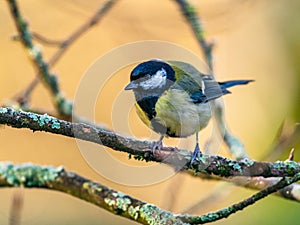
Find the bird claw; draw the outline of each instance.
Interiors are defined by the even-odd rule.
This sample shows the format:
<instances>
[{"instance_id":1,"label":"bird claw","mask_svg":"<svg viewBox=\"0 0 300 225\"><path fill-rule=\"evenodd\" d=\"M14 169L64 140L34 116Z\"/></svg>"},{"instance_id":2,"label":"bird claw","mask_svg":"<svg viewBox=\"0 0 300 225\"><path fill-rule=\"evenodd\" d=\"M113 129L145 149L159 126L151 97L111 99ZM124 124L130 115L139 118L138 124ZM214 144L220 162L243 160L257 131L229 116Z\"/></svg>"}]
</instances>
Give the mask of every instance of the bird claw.
<instances>
[{"instance_id":1,"label":"bird claw","mask_svg":"<svg viewBox=\"0 0 300 225\"><path fill-rule=\"evenodd\" d=\"M152 148L151 153L152 151L152 155L154 155L155 151L156 150L160 151L163 145L162 144L162 140L161 139L156 142L153 142Z\"/></svg>"},{"instance_id":2,"label":"bird claw","mask_svg":"<svg viewBox=\"0 0 300 225\"><path fill-rule=\"evenodd\" d=\"M192 165L195 160L198 159L199 161L201 160L201 156L202 154L200 150L199 144L197 142L193 153L191 158L190 165Z\"/></svg>"}]
</instances>

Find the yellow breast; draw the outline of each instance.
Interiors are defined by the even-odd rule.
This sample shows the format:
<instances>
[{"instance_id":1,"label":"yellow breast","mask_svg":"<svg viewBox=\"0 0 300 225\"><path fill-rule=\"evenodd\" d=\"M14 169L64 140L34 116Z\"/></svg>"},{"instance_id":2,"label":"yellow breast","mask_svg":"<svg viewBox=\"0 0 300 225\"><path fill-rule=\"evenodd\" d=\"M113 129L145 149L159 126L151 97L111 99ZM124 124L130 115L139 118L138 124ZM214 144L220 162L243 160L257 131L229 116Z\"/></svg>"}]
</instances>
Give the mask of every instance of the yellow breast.
<instances>
[{"instance_id":1,"label":"yellow breast","mask_svg":"<svg viewBox=\"0 0 300 225\"><path fill-rule=\"evenodd\" d=\"M208 103L195 104L187 93L181 90L175 89L169 89L159 98L155 106L156 115L155 120L164 125L170 132L165 136L180 137L185 137L189 136L198 132L205 127L206 127L211 117L211 111L210 104ZM149 127L153 130L157 132L147 117L147 115L142 111L140 107L136 104L138 114L142 121Z\"/></svg>"}]
</instances>

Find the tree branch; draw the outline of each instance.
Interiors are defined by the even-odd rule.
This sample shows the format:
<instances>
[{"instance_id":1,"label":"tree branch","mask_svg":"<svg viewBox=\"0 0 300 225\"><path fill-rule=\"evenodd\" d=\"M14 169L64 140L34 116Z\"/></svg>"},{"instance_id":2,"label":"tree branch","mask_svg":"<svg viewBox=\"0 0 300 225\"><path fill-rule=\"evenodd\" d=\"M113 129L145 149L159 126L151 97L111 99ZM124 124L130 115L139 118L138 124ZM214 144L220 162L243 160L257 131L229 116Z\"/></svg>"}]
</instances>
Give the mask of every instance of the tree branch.
<instances>
[{"instance_id":1,"label":"tree branch","mask_svg":"<svg viewBox=\"0 0 300 225\"><path fill-rule=\"evenodd\" d=\"M51 57L48 63L49 68L54 66L71 45L82 35L88 30L95 25L99 23L101 19L105 14L112 6L117 0L109 0L101 6L91 18L78 28L71 34L68 37L61 41L53 40L47 38L42 35L35 32L31 32L32 39L35 39L48 45L58 46L59 48L55 54ZM16 98L19 103L22 107L27 104L29 97L31 93L39 82L38 78L40 75L38 74L31 82L22 94L18 94ZM18 37L18 41L20 39L19 36L25 32L21 32ZM30 34L29 30L26 31ZM13 17L14 19L17 17ZM62 110L58 110L59 112ZM16 3L11 4L17 4ZM14 6L17 7L17 5ZM40 73L40 71L37 72ZM71 117L71 115L68 116Z\"/></svg>"},{"instance_id":2,"label":"tree branch","mask_svg":"<svg viewBox=\"0 0 300 225\"><path fill-rule=\"evenodd\" d=\"M213 69L213 61L212 52L213 44L206 41L203 28L202 23L198 16L197 16L195 8L186 0L175 0L179 6L181 10L192 30L198 42L201 47L205 57L205 59L208 65L211 70Z\"/></svg>"},{"instance_id":3,"label":"tree branch","mask_svg":"<svg viewBox=\"0 0 300 225\"><path fill-rule=\"evenodd\" d=\"M77 39L89 29L99 23L100 21L108 10L114 5L117 0L109 0L103 4L94 14L93 16L82 25L78 28L63 41L61 42L60 47L60 48L48 62L49 66L53 66L61 57L65 52L70 45L74 43Z\"/></svg>"},{"instance_id":4,"label":"tree branch","mask_svg":"<svg viewBox=\"0 0 300 225\"><path fill-rule=\"evenodd\" d=\"M264 198L270 194L275 192L291 184L300 180L300 173L294 175L292 178L284 177L278 182L272 186L268 187L265 189L240 202L232 205L228 207L221 210L219 210L213 213L208 213L207 215L203 216L198 216L190 217L192 216L182 217L183 221L188 223L191 224L202 224L215 221L224 218L226 218L232 214L245 208L253 204L259 200Z\"/></svg>"},{"instance_id":5,"label":"tree branch","mask_svg":"<svg viewBox=\"0 0 300 225\"><path fill-rule=\"evenodd\" d=\"M168 224L162 221L167 221L171 224L184 224L172 214L161 209L155 206L141 201L97 183L80 176L75 173L66 171L63 167L56 168L49 166L42 167L37 165L29 164L24 164L16 165L2 161L0 164L0 187L16 187L39 188L49 189L59 191L73 196L98 206L110 212L132 220L134 220L142 224Z\"/></svg>"},{"instance_id":6,"label":"tree branch","mask_svg":"<svg viewBox=\"0 0 300 225\"><path fill-rule=\"evenodd\" d=\"M182 170L190 170L190 172L198 173L211 174L224 177L237 176L251 176L276 177L293 176L300 171L300 164L293 161L278 161L273 163L267 162L259 162L248 160L235 161L219 156L202 155L201 160L197 160L191 165L189 164L192 153L186 150L181 150L170 147L163 147L160 151L156 151L152 155L152 147L153 143L148 141L141 141L125 137L108 130L81 123L73 123L66 121L57 119L46 114L42 115L29 112L25 112L21 110L17 111L11 108L0 108L0 124L8 125L17 128L28 128L34 131L43 131L75 138L103 145L115 150L128 153L132 155L137 159L149 161L161 162L171 166L177 169L180 165Z\"/></svg>"},{"instance_id":7,"label":"tree branch","mask_svg":"<svg viewBox=\"0 0 300 225\"><path fill-rule=\"evenodd\" d=\"M279 182L280 178L273 178L253 177L249 178L239 177L235 177L230 180L234 183L234 184L239 186L258 190L261 190L271 186ZM299 202L300 202L300 185L298 184L293 184L286 187L275 193L275 195Z\"/></svg>"},{"instance_id":8,"label":"tree branch","mask_svg":"<svg viewBox=\"0 0 300 225\"><path fill-rule=\"evenodd\" d=\"M24 46L28 51L29 56L33 64L36 69L39 76L44 85L48 88L55 103L55 105L61 115L70 116L72 113L72 104L64 98L62 92L61 94L58 81L56 75L50 73L49 68L47 64L44 60L41 52L39 48L33 44L31 34L28 28L28 24L27 23L22 16L19 10L16 0L7 0L9 6L11 11L11 15L12 15L14 19L15 25L18 31L20 39Z\"/></svg>"},{"instance_id":9,"label":"tree branch","mask_svg":"<svg viewBox=\"0 0 300 225\"><path fill-rule=\"evenodd\" d=\"M205 175L201 174L202 175L198 175L203 179L218 181L225 181L234 185L255 190L262 190L266 188L274 185L281 180L277 178L271 177L272 178L256 177L234 177L228 178L209 175ZM215 203L216 201L220 201L220 198L224 198L231 192L232 186L229 186L224 183L219 183L213 190L212 194L206 196L194 204L189 207L182 212L190 214L198 211L204 207ZM294 183L285 187L274 193L276 195L283 198L298 202L300 202L300 184Z\"/></svg>"},{"instance_id":10,"label":"tree branch","mask_svg":"<svg viewBox=\"0 0 300 225\"><path fill-rule=\"evenodd\" d=\"M73 196L86 201L117 215L133 220L142 224L203 224L219 220L225 218L238 211L243 209L259 200L276 191L299 180L300 178L300 172L291 178L285 177L273 186L269 187L238 203L221 210L215 212L211 212L201 216L180 215L165 211L151 204L149 204L119 192L80 176L75 173L66 171L63 167L56 168L49 166L41 166L30 164L31 163L17 165L7 162L0 162L0 187L15 187L38 188L42 188L59 191Z\"/></svg>"},{"instance_id":11,"label":"tree branch","mask_svg":"<svg viewBox=\"0 0 300 225\"><path fill-rule=\"evenodd\" d=\"M20 12L18 5L16 0L7 0L9 6L11 11L12 16L19 34L19 38L24 46L28 51L29 55L34 67L37 71L38 76L44 85L50 92L55 104L54 104L59 114L64 117L72 117L72 102L67 100L63 95L60 89L59 83L56 75L51 73L49 68L55 64L60 58L71 44L75 42L79 37L91 27L98 23L102 17L111 7L115 2L117 0L109 0L84 24L76 30L65 40L61 43L59 49L50 60L48 64L46 62L43 58L41 50L36 46L34 45L32 35L28 27L27 23ZM30 84L28 88L25 92L23 98L19 98L21 102L27 100L29 95L38 82L36 78Z\"/></svg>"}]
</instances>

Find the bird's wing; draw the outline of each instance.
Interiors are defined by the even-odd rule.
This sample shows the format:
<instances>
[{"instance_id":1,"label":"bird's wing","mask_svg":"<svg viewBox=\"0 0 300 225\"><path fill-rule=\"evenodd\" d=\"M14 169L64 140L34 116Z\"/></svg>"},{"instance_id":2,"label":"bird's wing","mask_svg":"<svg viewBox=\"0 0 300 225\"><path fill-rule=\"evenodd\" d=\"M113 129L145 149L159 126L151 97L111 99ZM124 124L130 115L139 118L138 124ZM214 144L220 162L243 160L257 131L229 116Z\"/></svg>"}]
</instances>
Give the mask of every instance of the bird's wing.
<instances>
[{"instance_id":1,"label":"bird's wing","mask_svg":"<svg viewBox=\"0 0 300 225\"><path fill-rule=\"evenodd\" d=\"M202 75L202 77L204 85L204 94L206 95L207 99L207 101L213 100L222 96L222 95L230 93L228 90L224 89L222 89L218 82L215 81L212 76L208 75Z\"/></svg>"},{"instance_id":2,"label":"bird's wing","mask_svg":"<svg viewBox=\"0 0 300 225\"><path fill-rule=\"evenodd\" d=\"M199 84L201 87L202 83L202 76L203 74L197 70L194 66L188 63L179 61L168 61L168 62L174 69L174 66L183 71L192 78L196 80L194 81ZM180 79L181 78L179 74L179 77L176 77L176 79ZM178 76L178 73L175 74Z\"/></svg>"},{"instance_id":3,"label":"bird's wing","mask_svg":"<svg viewBox=\"0 0 300 225\"><path fill-rule=\"evenodd\" d=\"M184 62L176 61L168 61L171 65L176 67L184 73L180 73L176 72L176 74L183 74L181 75L177 75L176 79L178 79L177 84L185 91L189 94L191 98L194 103L200 103L207 102L222 96L224 93L219 84L214 80L212 76L203 74L196 69L195 67L190 64ZM186 76L183 80L181 76Z\"/></svg>"},{"instance_id":4,"label":"bird's wing","mask_svg":"<svg viewBox=\"0 0 300 225\"><path fill-rule=\"evenodd\" d=\"M206 96L202 91L203 90L200 90L195 92L191 94L190 95L191 100L192 98L193 103L197 104L198 103L204 103L208 102L208 100Z\"/></svg>"}]
</instances>

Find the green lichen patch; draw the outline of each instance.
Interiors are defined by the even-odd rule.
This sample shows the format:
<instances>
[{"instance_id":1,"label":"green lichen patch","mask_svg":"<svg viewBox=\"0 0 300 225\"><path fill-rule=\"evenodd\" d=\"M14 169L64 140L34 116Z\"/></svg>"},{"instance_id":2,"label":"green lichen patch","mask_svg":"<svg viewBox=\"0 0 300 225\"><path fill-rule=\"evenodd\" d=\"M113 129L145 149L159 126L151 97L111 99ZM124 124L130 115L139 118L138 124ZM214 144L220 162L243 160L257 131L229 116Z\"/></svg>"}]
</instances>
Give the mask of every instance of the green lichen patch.
<instances>
[{"instance_id":1,"label":"green lichen patch","mask_svg":"<svg viewBox=\"0 0 300 225\"><path fill-rule=\"evenodd\" d=\"M242 168L238 162L234 162L232 161L228 163L228 166L232 168L234 170L240 173L242 173Z\"/></svg>"},{"instance_id":2,"label":"green lichen patch","mask_svg":"<svg viewBox=\"0 0 300 225\"><path fill-rule=\"evenodd\" d=\"M90 189L91 185L91 183L89 182L84 182L82 185L83 189Z\"/></svg>"},{"instance_id":3,"label":"green lichen patch","mask_svg":"<svg viewBox=\"0 0 300 225\"><path fill-rule=\"evenodd\" d=\"M164 211L153 205L149 204L144 204L140 209L140 217L148 223L146 224L155 225L175 224L187 224L185 223L184 223L179 219L174 216L174 215L166 211Z\"/></svg>"},{"instance_id":4,"label":"green lichen patch","mask_svg":"<svg viewBox=\"0 0 300 225\"><path fill-rule=\"evenodd\" d=\"M288 174L292 174L295 173L295 170L299 170L299 164L297 162L293 161L285 161L286 166L286 170Z\"/></svg>"},{"instance_id":5,"label":"green lichen patch","mask_svg":"<svg viewBox=\"0 0 300 225\"><path fill-rule=\"evenodd\" d=\"M117 211L121 211L123 212L127 211L129 206L130 206L131 202L130 198L126 195L123 193L119 192L115 192L113 193L112 194L113 198L115 202L115 209L116 207Z\"/></svg>"},{"instance_id":6,"label":"green lichen patch","mask_svg":"<svg viewBox=\"0 0 300 225\"><path fill-rule=\"evenodd\" d=\"M118 209L124 211L124 212L127 211L127 210L131 203L131 200L129 198L125 197L120 197L116 199L116 205Z\"/></svg>"},{"instance_id":7,"label":"green lichen patch","mask_svg":"<svg viewBox=\"0 0 300 225\"><path fill-rule=\"evenodd\" d=\"M134 206L129 206L128 211L129 215L135 220L137 220L139 216L139 214L140 206L132 207Z\"/></svg>"},{"instance_id":8,"label":"green lichen patch","mask_svg":"<svg viewBox=\"0 0 300 225\"><path fill-rule=\"evenodd\" d=\"M29 113L29 117L35 121L38 122L40 127L42 127L46 125L51 125L51 128L54 129L60 129L60 125L59 120L53 117L48 115L49 114L44 114L40 116L38 116L34 114Z\"/></svg>"},{"instance_id":9,"label":"green lichen patch","mask_svg":"<svg viewBox=\"0 0 300 225\"><path fill-rule=\"evenodd\" d=\"M43 167L34 165L30 163L18 165L15 165L9 162L2 162L4 163L0 163L0 177L4 178L7 182L8 183L13 186L36 187L41 187L45 186L47 182L55 180L64 169L61 167L56 168L52 167Z\"/></svg>"},{"instance_id":10,"label":"green lichen patch","mask_svg":"<svg viewBox=\"0 0 300 225\"><path fill-rule=\"evenodd\" d=\"M8 112L8 109L6 108L0 108L0 114L4 114Z\"/></svg>"},{"instance_id":11,"label":"green lichen patch","mask_svg":"<svg viewBox=\"0 0 300 225\"><path fill-rule=\"evenodd\" d=\"M49 119L47 114L43 114L45 115L40 116L38 122L39 122L39 126L41 126L41 127L45 125L47 123L49 123L50 119L50 117Z\"/></svg>"},{"instance_id":12,"label":"green lichen patch","mask_svg":"<svg viewBox=\"0 0 300 225\"><path fill-rule=\"evenodd\" d=\"M111 207L115 205L116 201L113 199L106 197L108 198L104 198L104 202L109 206Z\"/></svg>"},{"instance_id":13,"label":"green lichen patch","mask_svg":"<svg viewBox=\"0 0 300 225\"><path fill-rule=\"evenodd\" d=\"M216 221L219 217L220 216L216 213L209 213L203 216L201 216L201 221L204 222Z\"/></svg>"},{"instance_id":14,"label":"green lichen patch","mask_svg":"<svg viewBox=\"0 0 300 225\"><path fill-rule=\"evenodd\" d=\"M52 121L52 123L51 128L54 129L60 129L60 123L56 120L57 121Z\"/></svg>"},{"instance_id":15,"label":"green lichen patch","mask_svg":"<svg viewBox=\"0 0 300 225\"><path fill-rule=\"evenodd\" d=\"M252 166L254 163L254 161L248 158L243 158L243 159L238 162L240 162L247 166L248 167Z\"/></svg>"},{"instance_id":16,"label":"green lichen patch","mask_svg":"<svg viewBox=\"0 0 300 225\"><path fill-rule=\"evenodd\" d=\"M146 204L142 206L140 210L140 214L141 218L143 218L147 223L151 225L152 224L159 224L160 218L160 210L155 206L150 204Z\"/></svg>"},{"instance_id":17,"label":"green lichen patch","mask_svg":"<svg viewBox=\"0 0 300 225\"><path fill-rule=\"evenodd\" d=\"M30 113L28 113L28 117L32 119L32 120L37 122L39 119L37 115Z\"/></svg>"}]
</instances>

